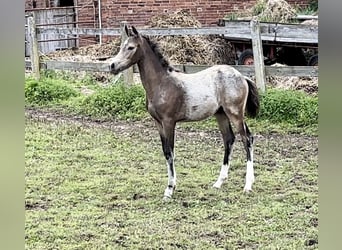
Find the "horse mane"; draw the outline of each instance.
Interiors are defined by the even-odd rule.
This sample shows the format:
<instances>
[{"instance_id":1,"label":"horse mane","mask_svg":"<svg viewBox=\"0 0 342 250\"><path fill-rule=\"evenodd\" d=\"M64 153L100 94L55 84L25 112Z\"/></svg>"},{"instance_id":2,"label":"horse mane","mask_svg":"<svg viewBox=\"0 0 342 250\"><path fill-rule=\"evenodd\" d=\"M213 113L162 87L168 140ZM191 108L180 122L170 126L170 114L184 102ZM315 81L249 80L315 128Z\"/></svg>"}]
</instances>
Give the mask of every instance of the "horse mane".
<instances>
[{"instance_id":1,"label":"horse mane","mask_svg":"<svg viewBox=\"0 0 342 250\"><path fill-rule=\"evenodd\" d=\"M160 61L163 68L171 72L174 71L179 72L179 70L174 68L175 67L171 66L167 59L164 57L160 51L158 44L152 41L149 37L145 36L142 36L148 43L152 50L159 60Z\"/></svg>"}]
</instances>

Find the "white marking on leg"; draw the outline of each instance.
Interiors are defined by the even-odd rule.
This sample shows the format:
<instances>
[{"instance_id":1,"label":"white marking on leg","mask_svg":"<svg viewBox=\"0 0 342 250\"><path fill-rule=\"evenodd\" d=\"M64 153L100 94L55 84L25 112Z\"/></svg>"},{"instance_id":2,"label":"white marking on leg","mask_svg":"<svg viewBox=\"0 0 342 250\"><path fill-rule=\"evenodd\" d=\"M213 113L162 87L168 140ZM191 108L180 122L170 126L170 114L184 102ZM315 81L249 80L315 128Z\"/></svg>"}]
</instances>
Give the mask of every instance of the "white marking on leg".
<instances>
[{"instance_id":1,"label":"white marking on leg","mask_svg":"<svg viewBox=\"0 0 342 250\"><path fill-rule=\"evenodd\" d=\"M217 180L214 184L213 187L217 188L221 188L222 183L223 185L224 180L228 178L229 163L227 164L225 164L221 166L221 170L219 176Z\"/></svg>"},{"instance_id":2,"label":"white marking on leg","mask_svg":"<svg viewBox=\"0 0 342 250\"><path fill-rule=\"evenodd\" d=\"M245 184L244 191L247 192L251 191L252 189L252 184L253 184L255 179L254 175L253 158L253 153L251 149L251 161L247 161L247 165L246 174Z\"/></svg>"},{"instance_id":3,"label":"white marking on leg","mask_svg":"<svg viewBox=\"0 0 342 250\"><path fill-rule=\"evenodd\" d=\"M174 157L172 156L167 162L168 180L168 185L166 188L164 193L164 197L169 198L171 198L174 190L176 186L176 173L174 163ZM170 166L172 166L172 171ZM172 173L172 172L173 172L173 176Z\"/></svg>"}]
</instances>

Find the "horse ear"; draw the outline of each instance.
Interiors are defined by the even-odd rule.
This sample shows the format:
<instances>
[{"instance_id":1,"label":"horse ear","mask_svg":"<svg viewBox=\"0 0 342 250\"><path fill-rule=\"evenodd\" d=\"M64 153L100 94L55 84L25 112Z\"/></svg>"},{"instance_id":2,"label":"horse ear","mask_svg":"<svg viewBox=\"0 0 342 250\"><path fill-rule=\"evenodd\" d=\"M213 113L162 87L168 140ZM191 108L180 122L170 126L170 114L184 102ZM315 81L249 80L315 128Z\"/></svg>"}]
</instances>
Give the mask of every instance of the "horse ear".
<instances>
[{"instance_id":1,"label":"horse ear","mask_svg":"<svg viewBox=\"0 0 342 250\"><path fill-rule=\"evenodd\" d=\"M125 32L128 38L130 35L130 33L128 28L126 24L124 27Z\"/></svg>"},{"instance_id":2,"label":"horse ear","mask_svg":"<svg viewBox=\"0 0 342 250\"><path fill-rule=\"evenodd\" d=\"M134 35L138 37L139 35L139 33L134 26L132 26L132 30Z\"/></svg>"}]
</instances>

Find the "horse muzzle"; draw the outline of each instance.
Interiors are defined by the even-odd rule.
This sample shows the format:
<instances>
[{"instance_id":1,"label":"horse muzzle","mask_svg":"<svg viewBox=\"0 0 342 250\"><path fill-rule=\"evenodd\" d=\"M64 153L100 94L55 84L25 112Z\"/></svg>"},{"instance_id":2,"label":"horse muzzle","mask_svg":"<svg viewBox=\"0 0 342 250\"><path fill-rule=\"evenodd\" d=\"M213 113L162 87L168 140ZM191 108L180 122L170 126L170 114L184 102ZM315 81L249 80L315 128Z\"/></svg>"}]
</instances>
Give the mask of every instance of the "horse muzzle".
<instances>
[{"instance_id":1,"label":"horse muzzle","mask_svg":"<svg viewBox=\"0 0 342 250\"><path fill-rule=\"evenodd\" d=\"M120 71L116 64L115 63L111 63L110 66L110 72L114 74L115 75L119 73Z\"/></svg>"}]
</instances>

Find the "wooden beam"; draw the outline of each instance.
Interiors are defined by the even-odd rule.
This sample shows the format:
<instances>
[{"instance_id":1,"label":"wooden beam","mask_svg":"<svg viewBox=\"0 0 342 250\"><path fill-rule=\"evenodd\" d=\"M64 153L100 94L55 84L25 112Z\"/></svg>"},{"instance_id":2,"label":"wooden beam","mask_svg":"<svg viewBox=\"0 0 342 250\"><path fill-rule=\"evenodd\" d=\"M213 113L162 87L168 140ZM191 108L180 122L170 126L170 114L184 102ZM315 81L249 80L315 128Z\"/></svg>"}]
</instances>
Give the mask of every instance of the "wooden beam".
<instances>
[{"instance_id":1,"label":"wooden beam","mask_svg":"<svg viewBox=\"0 0 342 250\"><path fill-rule=\"evenodd\" d=\"M84 71L99 72L111 72L110 65L108 62L91 62L87 63L83 62L61 61L46 61L41 63L43 68L47 69L66 70ZM289 76L312 77L318 77L318 66L265 66L265 70L266 76ZM188 73L194 73L207 68L211 66L208 65L172 65L183 72ZM249 76L255 76L255 70L254 66L236 65L229 65L239 71L244 75ZM25 61L25 67L31 67L31 61ZM134 67L134 73L138 73L137 67Z\"/></svg>"},{"instance_id":2,"label":"wooden beam","mask_svg":"<svg viewBox=\"0 0 342 250\"><path fill-rule=\"evenodd\" d=\"M92 62L88 63L82 62L62 61L47 61L43 63L46 64L46 69L65 70L83 71L98 72L110 72L110 65L109 63L101 62Z\"/></svg>"},{"instance_id":3,"label":"wooden beam","mask_svg":"<svg viewBox=\"0 0 342 250\"><path fill-rule=\"evenodd\" d=\"M271 23L259 22L260 28L261 37L262 41L282 42L301 43L318 44L318 26L295 24L287 24ZM249 22L245 21L225 21L225 27L230 31L223 36L228 39L236 39L238 40L245 39L247 40L252 39L251 35L251 31L250 27Z\"/></svg>"},{"instance_id":4,"label":"wooden beam","mask_svg":"<svg viewBox=\"0 0 342 250\"><path fill-rule=\"evenodd\" d=\"M223 35L228 39L245 39L247 40L252 39L249 23L244 21L226 22L224 27L189 28L139 28L139 32L144 35L156 36L187 35ZM318 44L318 26L282 24L272 23L260 23L261 37L263 41L284 42L301 43ZM122 31L119 29L109 29L87 28L47 28L39 27L37 28L40 33L49 34L80 35L97 35L120 36Z\"/></svg>"},{"instance_id":5,"label":"wooden beam","mask_svg":"<svg viewBox=\"0 0 342 250\"><path fill-rule=\"evenodd\" d=\"M33 12L31 16L28 17L28 31L29 43L31 62L31 66L32 72L34 76L37 80L40 79L40 70L39 53L37 35L36 30L35 13Z\"/></svg>"},{"instance_id":6,"label":"wooden beam","mask_svg":"<svg viewBox=\"0 0 342 250\"><path fill-rule=\"evenodd\" d=\"M144 34L142 35L159 36L182 35L211 35L216 34L218 35L229 34L229 30L224 27L208 27L206 28L139 28L139 33ZM108 29L102 28L103 29L95 28L47 28L39 27L38 29L40 33L53 33L69 35L100 35L117 36L121 36L121 29L116 28L112 29Z\"/></svg>"},{"instance_id":7,"label":"wooden beam","mask_svg":"<svg viewBox=\"0 0 342 250\"><path fill-rule=\"evenodd\" d=\"M266 78L264 64L264 60L262 44L259 22L256 20L251 20L250 25L251 29L252 41L253 52L255 71L256 84L259 89L261 92L265 92L266 88L265 86L266 84Z\"/></svg>"}]
</instances>

